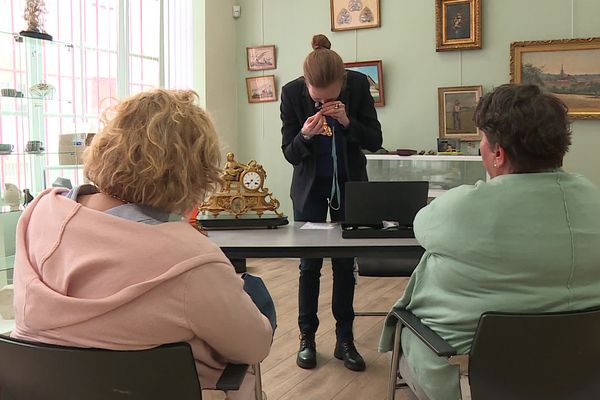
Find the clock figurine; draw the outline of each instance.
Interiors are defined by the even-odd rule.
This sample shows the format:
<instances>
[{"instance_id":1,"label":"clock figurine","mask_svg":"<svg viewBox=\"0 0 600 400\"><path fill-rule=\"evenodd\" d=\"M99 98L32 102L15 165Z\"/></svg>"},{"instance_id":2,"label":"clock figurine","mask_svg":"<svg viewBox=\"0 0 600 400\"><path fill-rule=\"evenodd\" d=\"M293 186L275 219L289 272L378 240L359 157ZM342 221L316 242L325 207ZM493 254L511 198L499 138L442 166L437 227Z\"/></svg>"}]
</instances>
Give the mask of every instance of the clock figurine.
<instances>
[{"instance_id":1,"label":"clock figurine","mask_svg":"<svg viewBox=\"0 0 600 400\"><path fill-rule=\"evenodd\" d=\"M214 193L203 203L199 207L199 212L205 215L211 214L214 218L220 217L224 218L231 217L236 220L243 216L247 218L262 218L266 212L271 212L279 218L286 218L278 210L280 203L264 185L267 174L262 166L254 160L249 161L246 165L235 160L234 154L230 152L227 156L227 160L221 176L222 182L218 191ZM202 219L204 225L207 219Z\"/></svg>"}]
</instances>

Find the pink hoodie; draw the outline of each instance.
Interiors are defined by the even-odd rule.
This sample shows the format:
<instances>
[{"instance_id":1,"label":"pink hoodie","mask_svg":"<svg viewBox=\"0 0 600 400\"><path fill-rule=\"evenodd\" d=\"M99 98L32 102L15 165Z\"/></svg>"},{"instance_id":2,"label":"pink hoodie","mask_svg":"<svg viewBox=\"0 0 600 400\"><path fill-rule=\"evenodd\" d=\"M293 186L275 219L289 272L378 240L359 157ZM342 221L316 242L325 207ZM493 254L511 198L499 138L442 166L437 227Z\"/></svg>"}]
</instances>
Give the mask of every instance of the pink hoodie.
<instances>
[{"instance_id":1,"label":"pink hoodie","mask_svg":"<svg viewBox=\"0 0 600 400\"><path fill-rule=\"evenodd\" d=\"M59 194L64 188L42 192L23 212L17 227L14 287L16 324L13 337L55 344L116 349L143 349L171 342L188 341L192 346L202 388L213 388L226 362L253 363L263 360L268 354L272 338L272 330L267 318L263 316L243 289L243 282L236 274L228 260L215 244L184 222L174 222L152 225L135 222L85 207ZM245 379L242 391L229 393L232 399L251 399L253 379Z\"/></svg>"}]
</instances>

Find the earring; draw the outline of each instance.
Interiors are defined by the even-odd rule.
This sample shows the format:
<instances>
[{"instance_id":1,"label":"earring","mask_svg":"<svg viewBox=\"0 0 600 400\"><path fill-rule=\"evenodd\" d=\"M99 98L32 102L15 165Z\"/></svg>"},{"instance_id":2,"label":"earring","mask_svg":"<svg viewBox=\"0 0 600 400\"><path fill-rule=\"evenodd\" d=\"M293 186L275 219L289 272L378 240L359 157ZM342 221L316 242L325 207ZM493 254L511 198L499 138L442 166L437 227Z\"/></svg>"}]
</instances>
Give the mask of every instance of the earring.
<instances>
[{"instance_id":1,"label":"earring","mask_svg":"<svg viewBox=\"0 0 600 400\"><path fill-rule=\"evenodd\" d=\"M494 168L497 168L497 164L495 161L493 164Z\"/></svg>"}]
</instances>

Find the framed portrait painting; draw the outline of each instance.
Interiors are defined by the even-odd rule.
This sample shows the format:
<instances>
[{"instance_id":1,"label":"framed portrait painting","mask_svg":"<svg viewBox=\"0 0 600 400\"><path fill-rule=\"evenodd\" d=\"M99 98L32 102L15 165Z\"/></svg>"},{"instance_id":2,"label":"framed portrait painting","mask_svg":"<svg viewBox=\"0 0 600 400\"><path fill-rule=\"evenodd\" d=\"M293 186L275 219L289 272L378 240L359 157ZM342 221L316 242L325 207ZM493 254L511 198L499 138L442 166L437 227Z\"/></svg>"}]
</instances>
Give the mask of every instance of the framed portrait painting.
<instances>
[{"instance_id":1,"label":"framed portrait painting","mask_svg":"<svg viewBox=\"0 0 600 400\"><path fill-rule=\"evenodd\" d=\"M464 141L473 140L481 140L481 135L479 130L475 125L474 118L474 112L477 104L482 94L482 85L477 86L445 87L438 88L439 128L439 134L440 138L444 138L459 139Z\"/></svg>"},{"instance_id":2,"label":"framed portrait painting","mask_svg":"<svg viewBox=\"0 0 600 400\"><path fill-rule=\"evenodd\" d=\"M436 32L436 51L444 51L468 49L480 49L482 45L481 36L481 28L482 24L481 13L481 0L435 0Z\"/></svg>"},{"instance_id":3,"label":"framed portrait painting","mask_svg":"<svg viewBox=\"0 0 600 400\"><path fill-rule=\"evenodd\" d=\"M267 75L269 76L249 77L246 78L246 82L248 101L250 103L270 102L277 101L277 96L276 92L275 79L275 75Z\"/></svg>"},{"instance_id":4,"label":"framed portrait painting","mask_svg":"<svg viewBox=\"0 0 600 400\"><path fill-rule=\"evenodd\" d=\"M538 85L562 100L568 106L568 115L574 119L600 119L600 37L595 38L513 42L511 46L510 73L512 83L525 83Z\"/></svg>"},{"instance_id":5,"label":"framed portrait painting","mask_svg":"<svg viewBox=\"0 0 600 400\"><path fill-rule=\"evenodd\" d=\"M377 107L385 106L385 102L383 85L382 60L375 60L373 61L343 63L346 69L360 72L367 76L370 86L370 92L374 100L374 105Z\"/></svg>"},{"instance_id":6,"label":"framed portrait painting","mask_svg":"<svg viewBox=\"0 0 600 400\"><path fill-rule=\"evenodd\" d=\"M360 29L373 28L381 26L380 17L380 0L330 0L331 31L336 31L353 30Z\"/></svg>"},{"instance_id":7,"label":"framed portrait painting","mask_svg":"<svg viewBox=\"0 0 600 400\"><path fill-rule=\"evenodd\" d=\"M263 70L276 69L276 62L275 45L264 45L266 46L247 47L247 64L248 70L252 71Z\"/></svg>"}]
</instances>

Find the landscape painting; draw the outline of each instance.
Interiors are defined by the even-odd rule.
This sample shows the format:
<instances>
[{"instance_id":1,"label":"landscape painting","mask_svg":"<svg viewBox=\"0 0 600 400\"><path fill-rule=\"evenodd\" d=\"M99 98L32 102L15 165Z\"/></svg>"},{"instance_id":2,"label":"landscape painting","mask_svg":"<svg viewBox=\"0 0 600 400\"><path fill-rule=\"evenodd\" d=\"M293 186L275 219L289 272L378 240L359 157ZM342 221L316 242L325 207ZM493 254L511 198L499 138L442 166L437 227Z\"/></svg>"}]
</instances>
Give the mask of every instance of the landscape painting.
<instances>
[{"instance_id":1,"label":"landscape painting","mask_svg":"<svg viewBox=\"0 0 600 400\"><path fill-rule=\"evenodd\" d=\"M567 105L570 117L577 119L600 119L600 38L573 39L525 42L516 42L511 45L511 76L512 82L534 84L539 86L559 97Z\"/></svg>"},{"instance_id":2,"label":"landscape painting","mask_svg":"<svg viewBox=\"0 0 600 400\"><path fill-rule=\"evenodd\" d=\"M247 94L249 103L255 103L277 101L277 96L276 92L275 79L274 75L267 75L269 76L251 77L246 78Z\"/></svg>"},{"instance_id":3,"label":"landscape painting","mask_svg":"<svg viewBox=\"0 0 600 400\"><path fill-rule=\"evenodd\" d=\"M370 92L374 100L374 104L377 108L385 105L384 91L383 86L383 69L381 60L375 60L373 61L368 61L344 63L344 67L347 69L356 71L366 75L370 85Z\"/></svg>"}]
</instances>

